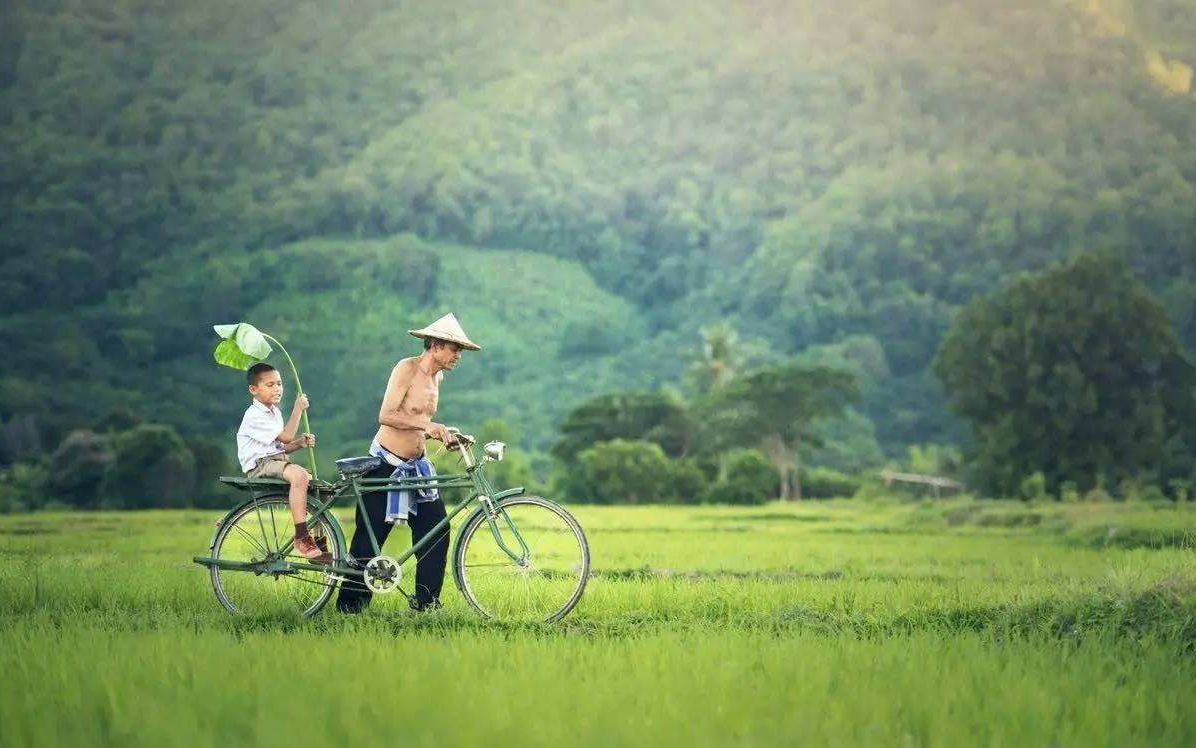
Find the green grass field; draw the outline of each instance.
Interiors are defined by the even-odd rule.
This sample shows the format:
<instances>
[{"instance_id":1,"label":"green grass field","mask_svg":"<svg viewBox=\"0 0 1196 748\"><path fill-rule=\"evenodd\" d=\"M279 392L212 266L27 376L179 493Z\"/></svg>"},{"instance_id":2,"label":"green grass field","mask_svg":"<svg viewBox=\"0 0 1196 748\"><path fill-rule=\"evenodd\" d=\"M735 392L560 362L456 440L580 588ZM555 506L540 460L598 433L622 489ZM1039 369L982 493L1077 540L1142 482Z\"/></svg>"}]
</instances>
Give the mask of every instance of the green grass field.
<instances>
[{"instance_id":1,"label":"green grass field","mask_svg":"<svg viewBox=\"0 0 1196 748\"><path fill-rule=\"evenodd\" d=\"M347 619L330 607L313 621L232 618L217 605L205 572L188 559L204 552L218 511L0 516L0 745L206 745L305 746L379 744L451 745L498 741L548 745L765 744L1195 744L1196 728L1196 509L1169 505L1029 505L968 501L905 503L840 501L750 508L572 507L590 537L595 573L580 607L557 626L506 626L478 619L448 582L444 610L415 617L396 596L380 599L367 615Z\"/></svg>"}]
</instances>

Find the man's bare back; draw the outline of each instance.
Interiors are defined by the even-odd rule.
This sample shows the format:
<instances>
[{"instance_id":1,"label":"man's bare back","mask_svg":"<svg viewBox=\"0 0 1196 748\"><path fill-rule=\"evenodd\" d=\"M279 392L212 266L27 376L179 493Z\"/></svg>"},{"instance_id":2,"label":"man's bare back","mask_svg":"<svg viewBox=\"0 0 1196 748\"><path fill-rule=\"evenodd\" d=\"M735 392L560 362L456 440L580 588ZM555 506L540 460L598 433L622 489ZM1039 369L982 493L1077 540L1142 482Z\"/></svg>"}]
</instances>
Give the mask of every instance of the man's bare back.
<instances>
[{"instance_id":1,"label":"man's bare back","mask_svg":"<svg viewBox=\"0 0 1196 748\"><path fill-rule=\"evenodd\" d=\"M380 425L376 439L385 449L405 459L416 458L424 453L427 436L444 441L444 427L432 420L437 410L440 383L443 379L443 370L438 370L432 375L426 367L429 362L426 355L401 360L392 370L379 414Z\"/></svg>"}]
</instances>

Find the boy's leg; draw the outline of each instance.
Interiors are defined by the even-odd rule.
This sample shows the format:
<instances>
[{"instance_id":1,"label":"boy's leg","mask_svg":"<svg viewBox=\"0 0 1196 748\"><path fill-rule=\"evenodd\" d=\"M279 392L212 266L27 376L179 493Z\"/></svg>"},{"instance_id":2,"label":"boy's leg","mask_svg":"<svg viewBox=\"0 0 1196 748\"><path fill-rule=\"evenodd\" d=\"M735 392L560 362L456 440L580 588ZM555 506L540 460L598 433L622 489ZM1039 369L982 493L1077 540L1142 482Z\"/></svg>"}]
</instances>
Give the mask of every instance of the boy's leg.
<instances>
[{"instance_id":1,"label":"boy's leg","mask_svg":"<svg viewBox=\"0 0 1196 748\"><path fill-rule=\"evenodd\" d=\"M286 466L282 473L283 477L290 485L288 499L293 521L297 528L302 525L306 529L307 501L307 493L311 477L307 470L298 465L291 463Z\"/></svg>"},{"instance_id":2,"label":"boy's leg","mask_svg":"<svg viewBox=\"0 0 1196 748\"><path fill-rule=\"evenodd\" d=\"M303 468L294 464L287 464L282 472L283 477L290 485L288 500L294 523L294 547L296 552L307 559L322 563L330 561L330 556L321 551L309 534L307 523L307 493L311 475Z\"/></svg>"},{"instance_id":3,"label":"boy's leg","mask_svg":"<svg viewBox=\"0 0 1196 748\"><path fill-rule=\"evenodd\" d=\"M357 566L363 566L374 554L367 525L373 529L379 548L383 548L393 524L385 522L386 506L386 492L371 492L363 494L362 499L367 513L363 515L360 506L355 509L355 529L350 544L350 555ZM347 613L358 613L366 607L372 598L372 593L361 580L351 579L342 583L337 601L338 610ZM369 478L389 478L394 469L386 464L363 476Z\"/></svg>"},{"instance_id":4,"label":"boy's leg","mask_svg":"<svg viewBox=\"0 0 1196 748\"><path fill-rule=\"evenodd\" d=\"M443 584L449 546L449 526L446 525L441 534L423 550L417 562L415 578L415 599L413 606L420 610L438 600ZM417 512L409 517L413 544L418 542L432 530L447 514L443 499L417 504Z\"/></svg>"}]
</instances>

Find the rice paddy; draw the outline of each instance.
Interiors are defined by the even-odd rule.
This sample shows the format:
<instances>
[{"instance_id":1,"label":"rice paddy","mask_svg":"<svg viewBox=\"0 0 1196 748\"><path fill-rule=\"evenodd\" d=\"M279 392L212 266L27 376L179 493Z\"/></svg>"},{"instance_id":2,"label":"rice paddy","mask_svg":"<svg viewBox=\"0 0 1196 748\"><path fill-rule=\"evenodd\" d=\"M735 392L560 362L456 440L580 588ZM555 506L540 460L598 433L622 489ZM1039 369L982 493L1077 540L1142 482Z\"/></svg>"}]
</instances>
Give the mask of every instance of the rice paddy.
<instances>
[{"instance_id":1,"label":"rice paddy","mask_svg":"<svg viewBox=\"0 0 1196 748\"><path fill-rule=\"evenodd\" d=\"M570 507L587 530L593 558L592 577L580 607L557 625L503 624L480 619L447 581L443 610L414 615L400 596L381 597L364 616L346 617L330 606L315 619L232 617L217 604L204 571L189 559L206 551L216 510L0 516L0 745L303 745L391 743L453 746L496 740L538 745L905 744L1191 744L1196 741L1196 508L1171 504L1029 504L964 500L921 502L843 500L753 507ZM386 550L396 556L404 539L396 535Z\"/></svg>"}]
</instances>

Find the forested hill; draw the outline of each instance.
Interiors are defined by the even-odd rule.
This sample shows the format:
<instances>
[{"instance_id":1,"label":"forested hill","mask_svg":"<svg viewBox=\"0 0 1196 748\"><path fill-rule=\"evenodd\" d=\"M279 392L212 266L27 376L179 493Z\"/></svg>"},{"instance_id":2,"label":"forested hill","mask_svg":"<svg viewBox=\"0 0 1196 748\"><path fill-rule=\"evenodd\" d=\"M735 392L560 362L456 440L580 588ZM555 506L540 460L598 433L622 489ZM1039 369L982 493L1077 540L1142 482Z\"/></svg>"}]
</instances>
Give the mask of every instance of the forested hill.
<instances>
[{"instance_id":1,"label":"forested hill","mask_svg":"<svg viewBox=\"0 0 1196 748\"><path fill-rule=\"evenodd\" d=\"M445 388L444 416L471 426L493 415L508 419L529 446L544 447L568 407L597 392L677 382L704 325L725 321L775 353L854 365L865 377L865 405L835 436L865 461L908 444L959 438L927 366L955 308L1011 276L1081 251L1108 249L1124 255L1166 304L1188 346L1196 345L1196 1L888 0L781 2L429 2L290 0L1 0L0 22L0 419L25 430L4 443L30 445L29 414L43 446L121 406L191 434L228 436L243 405L241 380L211 363L211 323L248 319L290 343L333 451L353 451L367 435L390 363L415 349L404 330L452 309L487 350L469 357Z\"/></svg>"}]
</instances>

